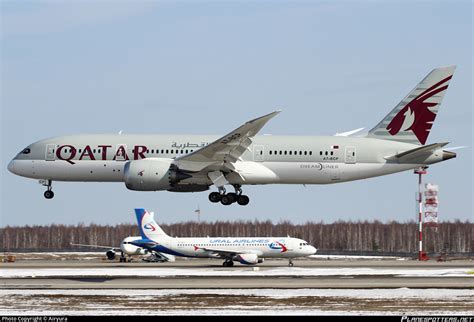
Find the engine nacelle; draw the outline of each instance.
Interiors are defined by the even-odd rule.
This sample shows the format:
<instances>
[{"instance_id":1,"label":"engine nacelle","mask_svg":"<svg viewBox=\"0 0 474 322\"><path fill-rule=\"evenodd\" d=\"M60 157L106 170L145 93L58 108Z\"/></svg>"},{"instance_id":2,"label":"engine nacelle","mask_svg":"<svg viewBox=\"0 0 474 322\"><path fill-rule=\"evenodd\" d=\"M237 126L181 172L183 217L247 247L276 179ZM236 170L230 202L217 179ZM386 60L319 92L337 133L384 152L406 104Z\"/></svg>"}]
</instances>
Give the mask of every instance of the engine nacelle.
<instances>
[{"instance_id":1,"label":"engine nacelle","mask_svg":"<svg viewBox=\"0 0 474 322\"><path fill-rule=\"evenodd\" d=\"M127 188L131 190L146 191L168 190L181 180L191 177L191 176L182 172L173 164L171 159L155 159L146 159L130 161L125 164L124 171L124 181Z\"/></svg>"},{"instance_id":2,"label":"engine nacelle","mask_svg":"<svg viewBox=\"0 0 474 322\"><path fill-rule=\"evenodd\" d=\"M110 250L106 252L106 256L108 260L114 260L116 256L116 252L114 250Z\"/></svg>"},{"instance_id":3,"label":"engine nacelle","mask_svg":"<svg viewBox=\"0 0 474 322\"><path fill-rule=\"evenodd\" d=\"M262 263L263 261L263 259L259 259L257 254L240 254L236 256L236 258L241 264L250 265L254 265L258 263Z\"/></svg>"}]
</instances>

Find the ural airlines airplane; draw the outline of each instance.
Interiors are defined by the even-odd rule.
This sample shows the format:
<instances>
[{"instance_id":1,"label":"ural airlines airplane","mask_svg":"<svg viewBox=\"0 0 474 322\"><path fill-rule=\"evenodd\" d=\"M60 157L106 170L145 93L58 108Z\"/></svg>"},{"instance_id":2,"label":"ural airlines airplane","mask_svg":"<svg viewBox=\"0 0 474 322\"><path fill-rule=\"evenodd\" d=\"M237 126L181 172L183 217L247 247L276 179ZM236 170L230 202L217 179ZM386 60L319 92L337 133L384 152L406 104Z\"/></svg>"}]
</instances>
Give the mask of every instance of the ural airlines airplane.
<instances>
[{"instance_id":1,"label":"ural airlines airplane","mask_svg":"<svg viewBox=\"0 0 474 322\"><path fill-rule=\"evenodd\" d=\"M242 185L282 184L329 184L370 178L413 169L454 158L456 154L442 148L449 143L426 143L444 95L455 70L455 65L433 70L385 117L364 136L353 137L358 130L330 136L258 136L257 134L270 119L277 115L279 111L251 120L222 137L206 135L77 135L56 137L42 140L27 146L9 163L8 168L12 173L37 180L48 188L44 195L48 199L53 198L52 181L65 181L123 182L128 189L142 191L198 192L208 190L212 185L219 190L209 194L209 200L214 203L247 205L250 198L242 193ZM235 192L226 193L225 186L233 186Z\"/></svg>"},{"instance_id":2,"label":"ural airlines airplane","mask_svg":"<svg viewBox=\"0 0 474 322\"><path fill-rule=\"evenodd\" d=\"M223 266L228 267L233 266L234 260L246 265L253 265L263 262L264 258L287 258L289 261L289 266L293 266L292 258L303 257L315 254L317 250L305 241L300 239L287 237L239 237L175 238L168 236L155 221L153 214L148 212L144 209L135 209L139 229L142 239L129 241L135 246L157 252L176 256L202 258L221 258L225 260Z\"/></svg>"}]
</instances>

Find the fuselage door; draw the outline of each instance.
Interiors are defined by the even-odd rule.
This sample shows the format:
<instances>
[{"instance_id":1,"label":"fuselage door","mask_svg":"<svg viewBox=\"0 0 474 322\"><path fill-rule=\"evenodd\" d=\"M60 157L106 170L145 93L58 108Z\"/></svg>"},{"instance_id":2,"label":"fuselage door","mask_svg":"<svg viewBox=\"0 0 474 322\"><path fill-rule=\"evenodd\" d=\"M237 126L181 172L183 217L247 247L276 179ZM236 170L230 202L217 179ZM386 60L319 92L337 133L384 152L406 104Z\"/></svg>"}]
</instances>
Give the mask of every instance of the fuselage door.
<instances>
[{"instance_id":1,"label":"fuselage door","mask_svg":"<svg viewBox=\"0 0 474 322\"><path fill-rule=\"evenodd\" d=\"M55 159L55 151L56 145L54 144L48 144L47 146L46 144L45 159L47 161L54 161Z\"/></svg>"},{"instance_id":2,"label":"fuselage door","mask_svg":"<svg viewBox=\"0 0 474 322\"><path fill-rule=\"evenodd\" d=\"M356 163L356 148L353 146L347 146L345 149L345 163L349 164L353 164Z\"/></svg>"},{"instance_id":3,"label":"fuselage door","mask_svg":"<svg viewBox=\"0 0 474 322\"><path fill-rule=\"evenodd\" d=\"M253 149L254 153L254 161L259 162L265 161L264 160L264 146L260 145L255 145Z\"/></svg>"}]
</instances>

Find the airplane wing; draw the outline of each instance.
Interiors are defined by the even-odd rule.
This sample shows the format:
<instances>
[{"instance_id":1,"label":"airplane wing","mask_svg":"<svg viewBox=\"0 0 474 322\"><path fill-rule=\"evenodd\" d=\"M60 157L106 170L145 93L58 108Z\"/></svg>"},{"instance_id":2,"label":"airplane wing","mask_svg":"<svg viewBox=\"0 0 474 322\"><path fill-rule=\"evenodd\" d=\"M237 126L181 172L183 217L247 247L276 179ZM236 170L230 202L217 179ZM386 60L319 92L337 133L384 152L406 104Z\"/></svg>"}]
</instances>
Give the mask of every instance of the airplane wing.
<instances>
[{"instance_id":1,"label":"airplane wing","mask_svg":"<svg viewBox=\"0 0 474 322\"><path fill-rule=\"evenodd\" d=\"M99 245L80 244L78 244L70 243L71 246L75 246L88 247L94 248L109 249L107 250L113 249L115 251L121 251L120 247L107 246Z\"/></svg>"},{"instance_id":2,"label":"airplane wing","mask_svg":"<svg viewBox=\"0 0 474 322\"><path fill-rule=\"evenodd\" d=\"M387 157L385 157L386 160L393 161L403 162L403 161L424 156L431 153L436 150L448 144L450 142L446 142L444 143L435 143L424 146L423 146L399 153L395 155Z\"/></svg>"},{"instance_id":3,"label":"airplane wing","mask_svg":"<svg viewBox=\"0 0 474 322\"><path fill-rule=\"evenodd\" d=\"M221 165L222 169L226 165L230 166L226 170L233 170L231 164L239 160L240 156L245 152L252 143L251 138L255 136L271 118L277 115L281 111L276 111L271 113L247 122L238 128L215 141L204 147L189 154L176 158L175 162L181 170L196 172L200 171L211 165Z\"/></svg>"},{"instance_id":4,"label":"airplane wing","mask_svg":"<svg viewBox=\"0 0 474 322\"><path fill-rule=\"evenodd\" d=\"M240 254L252 253L251 251L233 250L224 250L220 249L208 248L203 247L203 248L195 246L196 250L200 249L208 252L213 253L223 258L230 258Z\"/></svg>"},{"instance_id":5,"label":"airplane wing","mask_svg":"<svg viewBox=\"0 0 474 322\"><path fill-rule=\"evenodd\" d=\"M149 239L140 239L138 240L130 241L131 244L136 246L145 248L149 250L153 250L153 247L159 244Z\"/></svg>"}]
</instances>

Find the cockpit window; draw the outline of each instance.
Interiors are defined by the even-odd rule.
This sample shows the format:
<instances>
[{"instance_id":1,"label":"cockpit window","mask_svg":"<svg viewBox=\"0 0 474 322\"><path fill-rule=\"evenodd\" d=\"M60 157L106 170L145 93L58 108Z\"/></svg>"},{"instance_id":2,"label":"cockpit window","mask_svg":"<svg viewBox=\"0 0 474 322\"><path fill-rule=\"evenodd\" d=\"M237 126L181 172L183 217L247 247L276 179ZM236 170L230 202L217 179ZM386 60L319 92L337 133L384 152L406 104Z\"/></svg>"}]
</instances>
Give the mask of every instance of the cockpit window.
<instances>
[{"instance_id":1,"label":"cockpit window","mask_svg":"<svg viewBox=\"0 0 474 322\"><path fill-rule=\"evenodd\" d=\"M30 148L26 148L20 152L22 153L20 154L28 154L32 151L31 150Z\"/></svg>"}]
</instances>

